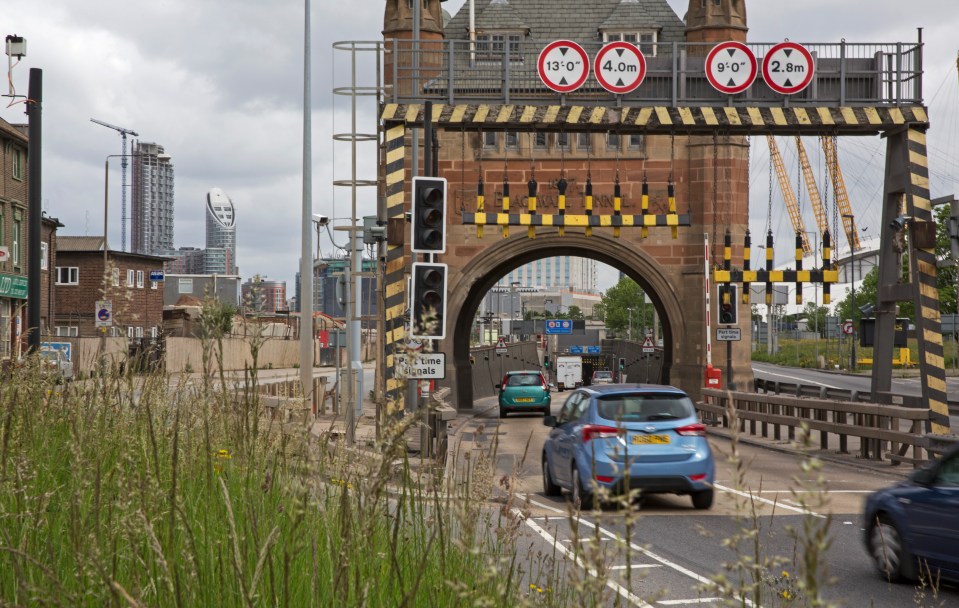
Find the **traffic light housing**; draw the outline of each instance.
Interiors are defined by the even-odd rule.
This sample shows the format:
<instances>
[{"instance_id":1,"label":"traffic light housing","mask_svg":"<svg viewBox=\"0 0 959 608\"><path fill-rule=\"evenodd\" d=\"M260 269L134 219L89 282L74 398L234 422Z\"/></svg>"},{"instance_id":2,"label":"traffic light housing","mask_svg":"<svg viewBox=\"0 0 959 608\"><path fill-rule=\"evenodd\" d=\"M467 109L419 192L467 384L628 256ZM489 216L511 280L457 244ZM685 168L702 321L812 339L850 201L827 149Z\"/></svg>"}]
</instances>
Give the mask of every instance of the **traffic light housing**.
<instances>
[{"instance_id":1,"label":"traffic light housing","mask_svg":"<svg viewBox=\"0 0 959 608\"><path fill-rule=\"evenodd\" d=\"M625 358L621 357L618 359L619 371L624 371L625 367Z\"/></svg>"},{"instance_id":2,"label":"traffic light housing","mask_svg":"<svg viewBox=\"0 0 959 608\"><path fill-rule=\"evenodd\" d=\"M738 312L737 285L726 283L720 283L717 291L719 300L718 311L718 320L719 324L728 325L738 325Z\"/></svg>"},{"instance_id":3,"label":"traffic light housing","mask_svg":"<svg viewBox=\"0 0 959 608\"><path fill-rule=\"evenodd\" d=\"M421 339L445 339L445 320L447 293L447 280L448 268L446 264L438 263L413 263L412 270L410 302L411 320L411 337Z\"/></svg>"},{"instance_id":4,"label":"traffic light housing","mask_svg":"<svg viewBox=\"0 0 959 608\"><path fill-rule=\"evenodd\" d=\"M548 352L546 352L544 356L544 367L548 368L550 365L550 356Z\"/></svg>"},{"instance_id":5,"label":"traffic light housing","mask_svg":"<svg viewBox=\"0 0 959 608\"><path fill-rule=\"evenodd\" d=\"M446 253L446 217L447 181L443 178L421 177L413 177L413 193L411 219L412 251L416 253Z\"/></svg>"}]
</instances>

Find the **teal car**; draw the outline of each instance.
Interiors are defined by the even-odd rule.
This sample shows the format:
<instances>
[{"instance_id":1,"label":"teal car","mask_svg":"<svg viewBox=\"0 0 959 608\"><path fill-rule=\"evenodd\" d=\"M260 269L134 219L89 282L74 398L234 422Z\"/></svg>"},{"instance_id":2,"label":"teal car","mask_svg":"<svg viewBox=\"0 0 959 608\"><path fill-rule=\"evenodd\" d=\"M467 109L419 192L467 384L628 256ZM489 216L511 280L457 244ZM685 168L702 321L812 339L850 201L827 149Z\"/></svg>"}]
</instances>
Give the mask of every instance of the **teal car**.
<instances>
[{"instance_id":1,"label":"teal car","mask_svg":"<svg viewBox=\"0 0 959 608\"><path fill-rule=\"evenodd\" d=\"M500 418L505 418L509 412L540 412L544 415L550 415L551 395L549 386L541 371L530 370L508 372L504 377L501 384L494 385L499 391L498 401Z\"/></svg>"}]
</instances>

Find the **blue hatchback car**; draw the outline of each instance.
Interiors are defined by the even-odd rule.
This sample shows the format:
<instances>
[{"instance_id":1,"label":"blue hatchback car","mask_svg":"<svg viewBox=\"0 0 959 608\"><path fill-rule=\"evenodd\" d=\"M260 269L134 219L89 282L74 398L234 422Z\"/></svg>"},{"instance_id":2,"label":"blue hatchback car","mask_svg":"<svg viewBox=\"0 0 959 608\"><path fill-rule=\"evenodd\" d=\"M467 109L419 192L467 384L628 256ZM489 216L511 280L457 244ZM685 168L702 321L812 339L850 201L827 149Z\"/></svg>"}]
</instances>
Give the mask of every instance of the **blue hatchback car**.
<instances>
[{"instance_id":1,"label":"blue hatchback car","mask_svg":"<svg viewBox=\"0 0 959 608\"><path fill-rule=\"evenodd\" d=\"M695 509L709 509L713 503L714 459L706 437L705 426L698 420L692 400L682 391L671 386L627 384L612 384L581 388L570 394L558 417L547 416L543 424L552 427L541 457L544 494L555 497L567 489L581 508L590 508L597 490L603 488L614 494L636 489L644 493L690 494Z\"/></svg>"},{"instance_id":2,"label":"blue hatchback car","mask_svg":"<svg viewBox=\"0 0 959 608\"><path fill-rule=\"evenodd\" d=\"M914 580L921 575L943 578L959 582L959 445L949 451L940 459L914 472L907 480L869 495L865 503L863 528L866 547L880 574L891 581Z\"/></svg>"}]
</instances>

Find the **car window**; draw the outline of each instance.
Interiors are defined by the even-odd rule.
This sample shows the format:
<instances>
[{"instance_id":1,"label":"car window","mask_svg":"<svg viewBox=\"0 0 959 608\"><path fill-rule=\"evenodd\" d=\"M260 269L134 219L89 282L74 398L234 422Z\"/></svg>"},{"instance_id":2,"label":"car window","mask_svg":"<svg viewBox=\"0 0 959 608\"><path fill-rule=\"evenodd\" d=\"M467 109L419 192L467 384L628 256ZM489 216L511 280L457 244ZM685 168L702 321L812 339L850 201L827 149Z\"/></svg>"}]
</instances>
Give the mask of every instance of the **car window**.
<instances>
[{"instance_id":1,"label":"car window","mask_svg":"<svg viewBox=\"0 0 959 608\"><path fill-rule=\"evenodd\" d=\"M612 374L608 371L596 371L598 372L594 372L594 376L597 378L611 378Z\"/></svg>"},{"instance_id":2,"label":"car window","mask_svg":"<svg viewBox=\"0 0 959 608\"><path fill-rule=\"evenodd\" d=\"M686 418L694 415L694 409L691 401L686 395L641 393L643 394L619 394L606 396L598 398L598 412L600 417L610 420L637 421L648 421L665 420Z\"/></svg>"},{"instance_id":3,"label":"car window","mask_svg":"<svg viewBox=\"0 0 959 608\"><path fill-rule=\"evenodd\" d=\"M529 374L513 374L509 376L507 384L509 386L532 386L541 385L542 383L539 373L531 373Z\"/></svg>"},{"instance_id":4,"label":"car window","mask_svg":"<svg viewBox=\"0 0 959 608\"><path fill-rule=\"evenodd\" d=\"M959 487L959 456L955 456L945 461L940 465L936 480L936 486Z\"/></svg>"},{"instance_id":5,"label":"car window","mask_svg":"<svg viewBox=\"0 0 959 608\"><path fill-rule=\"evenodd\" d=\"M573 411L579 403L582 398L582 393L573 393L567 400L562 409L557 422L561 424L569 421L573 419L572 414Z\"/></svg>"},{"instance_id":6,"label":"car window","mask_svg":"<svg viewBox=\"0 0 959 608\"><path fill-rule=\"evenodd\" d=\"M590 400L586 395L582 395L582 397L572 414L572 419L577 420L581 418L585 413L589 406Z\"/></svg>"}]
</instances>

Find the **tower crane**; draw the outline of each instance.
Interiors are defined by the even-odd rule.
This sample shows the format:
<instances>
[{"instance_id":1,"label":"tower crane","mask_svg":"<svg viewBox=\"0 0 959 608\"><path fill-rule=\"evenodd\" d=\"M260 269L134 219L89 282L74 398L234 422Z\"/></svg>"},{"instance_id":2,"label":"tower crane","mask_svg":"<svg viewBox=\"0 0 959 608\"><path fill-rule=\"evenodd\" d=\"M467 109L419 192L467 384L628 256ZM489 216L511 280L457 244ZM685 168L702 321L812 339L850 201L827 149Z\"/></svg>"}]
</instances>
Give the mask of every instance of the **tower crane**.
<instances>
[{"instance_id":1,"label":"tower crane","mask_svg":"<svg viewBox=\"0 0 959 608\"><path fill-rule=\"evenodd\" d=\"M115 130L121 135L122 141L121 170L121 250L126 252L127 224L127 208L126 197L127 187L126 172L128 163L127 146L127 134L138 138L138 133L132 130L117 126L96 119L90 118L91 122ZM106 238L104 241L104 247L106 247Z\"/></svg>"},{"instance_id":2,"label":"tower crane","mask_svg":"<svg viewBox=\"0 0 959 608\"><path fill-rule=\"evenodd\" d=\"M767 135L767 139L770 152L770 158L775 167L785 203L789 214L792 225L796 233L801 236L804 255L810 255L812 252L805 230L804 224L800 213L795 195L790 185L780 152L776 143L773 135Z\"/></svg>"},{"instance_id":3,"label":"tower crane","mask_svg":"<svg viewBox=\"0 0 959 608\"><path fill-rule=\"evenodd\" d=\"M796 141L797 149L808 193L820 236L821 237L829 230L827 214L824 209L817 184L806 153L801 137L797 136Z\"/></svg>"},{"instance_id":4,"label":"tower crane","mask_svg":"<svg viewBox=\"0 0 959 608\"><path fill-rule=\"evenodd\" d=\"M841 170L838 163L835 145L830 137L820 137L822 147L826 157L825 161L827 165L833 184L835 200L842 218L844 230L851 254L857 251L861 248L859 237L855 225L849 200Z\"/></svg>"}]
</instances>

